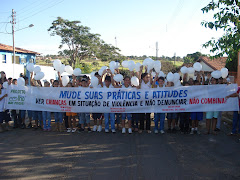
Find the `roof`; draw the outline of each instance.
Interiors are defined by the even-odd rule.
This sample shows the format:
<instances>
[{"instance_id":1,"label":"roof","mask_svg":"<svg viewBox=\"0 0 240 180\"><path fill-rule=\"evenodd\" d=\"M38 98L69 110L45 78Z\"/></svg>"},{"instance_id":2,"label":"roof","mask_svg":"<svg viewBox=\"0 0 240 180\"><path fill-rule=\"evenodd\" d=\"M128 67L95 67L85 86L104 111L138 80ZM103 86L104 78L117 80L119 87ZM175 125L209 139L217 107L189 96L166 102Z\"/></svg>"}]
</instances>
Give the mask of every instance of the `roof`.
<instances>
[{"instance_id":1,"label":"roof","mask_svg":"<svg viewBox=\"0 0 240 180\"><path fill-rule=\"evenodd\" d=\"M223 57L211 59L209 57L205 56L200 56L198 60L196 61L200 62L198 61L202 61L210 67L215 70L220 70L226 66L226 63L227 57Z\"/></svg>"},{"instance_id":2,"label":"roof","mask_svg":"<svg viewBox=\"0 0 240 180\"><path fill-rule=\"evenodd\" d=\"M24 49L16 47L15 48L15 52L21 53L36 54L40 55L40 53ZM2 44L0 42L0 50L8 51L13 52L13 47L8 45Z\"/></svg>"}]
</instances>

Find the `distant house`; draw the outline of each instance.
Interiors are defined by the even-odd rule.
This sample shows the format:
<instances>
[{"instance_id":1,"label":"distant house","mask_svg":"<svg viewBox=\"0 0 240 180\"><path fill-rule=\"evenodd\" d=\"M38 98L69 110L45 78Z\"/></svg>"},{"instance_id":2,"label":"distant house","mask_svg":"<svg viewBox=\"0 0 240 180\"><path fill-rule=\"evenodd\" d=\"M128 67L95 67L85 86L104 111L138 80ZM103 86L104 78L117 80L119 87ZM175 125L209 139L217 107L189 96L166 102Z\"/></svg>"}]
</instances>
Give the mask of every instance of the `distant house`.
<instances>
[{"instance_id":1,"label":"distant house","mask_svg":"<svg viewBox=\"0 0 240 180\"><path fill-rule=\"evenodd\" d=\"M21 64L26 65L28 63L36 63L36 55L40 55L40 53L33 51L20 48L16 47L15 48L15 58L16 64ZM13 47L8 45L2 44L0 42L0 59L1 63L13 64Z\"/></svg>"},{"instance_id":2,"label":"distant house","mask_svg":"<svg viewBox=\"0 0 240 180\"><path fill-rule=\"evenodd\" d=\"M223 57L212 59L206 56L202 56L196 61L198 62L202 65L203 69L201 69L205 72L211 72L216 70L220 70L226 66L226 63L227 57Z\"/></svg>"},{"instance_id":3,"label":"distant house","mask_svg":"<svg viewBox=\"0 0 240 180\"><path fill-rule=\"evenodd\" d=\"M36 63L36 55L39 55L40 53L33 51L28 50L20 48L15 47L15 61L16 63L14 65L13 54L13 47L8 45L2 44L0 42L0 71L4 71L7 75L7 77L18 78L20 73L24 73L24 70L28 62L29 63ZM26 73L27 77L30 77L30 74L27 70Z\"/></svg>"}]
</instances>

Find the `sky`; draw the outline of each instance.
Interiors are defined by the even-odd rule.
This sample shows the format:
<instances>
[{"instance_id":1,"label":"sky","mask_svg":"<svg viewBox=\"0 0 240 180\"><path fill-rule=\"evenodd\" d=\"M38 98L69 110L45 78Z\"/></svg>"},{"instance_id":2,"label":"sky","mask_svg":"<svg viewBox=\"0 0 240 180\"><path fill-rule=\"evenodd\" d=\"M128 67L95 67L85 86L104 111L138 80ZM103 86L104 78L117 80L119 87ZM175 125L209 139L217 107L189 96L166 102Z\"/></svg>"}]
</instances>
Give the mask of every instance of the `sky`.
<instances>
[{"instance_id":1,"label":"sky","mask_svg":"<svg viewBox=\"0 0 240 180\"><path fill-rule=\"evenodd\" d=\"M47 30L58 16L70 20L80 20L82 25L87 26L91 28L91 33L98 33L105 42L118 47L123 55L128 56L132 55L139 56L145 55L150 56L156 56L156 42L158 42L158 56L166 56L173 57L174 55L182 57L188 54L199 51L205 54L210 54L210 49L202 48L202 45L213 37L217 38L221 36L223 32L208 29L200 25L203 20L212 20L213 13L203 14L201 9L212 0L122 0L29 0L0 0L0 43L9 45L13 45L11 36L12 27L10 22L11 18L12 9L16 10L15 41L15 46L38 52L44 55L49 54L58 54L61 37L51 36ZM25 28L31 24L35 25L30 28Z\"/></svg>"}]
</instances>

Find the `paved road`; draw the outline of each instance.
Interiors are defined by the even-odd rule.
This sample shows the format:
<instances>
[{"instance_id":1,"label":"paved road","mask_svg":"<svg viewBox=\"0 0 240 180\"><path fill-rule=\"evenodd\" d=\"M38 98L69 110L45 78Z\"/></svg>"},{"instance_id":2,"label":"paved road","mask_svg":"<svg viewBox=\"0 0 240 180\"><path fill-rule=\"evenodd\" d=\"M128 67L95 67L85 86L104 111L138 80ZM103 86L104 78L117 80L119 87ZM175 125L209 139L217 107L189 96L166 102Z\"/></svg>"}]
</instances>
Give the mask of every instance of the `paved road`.
<instances>
[{"instance_id":1,"label":"paved road","mask_svg":"<svg viewBox=\"0 0 240 180\"><path fill-rule=\"evenodd\" d=\"M151 134L127 134L123 135L119 132L115 134L95 133L80 133L70 134L64 133L35 131L28 129L23 130L19 129L8 132L0 133L0 179L112 179L144 179L148 180L155 179L164 179L169 180L182 179L186 180L191 179L240 179L240 143L237 137L232 137L226 136L226 126L224 132L222 131L217 136L211 135L195 135L169 134L159 135Z\"/></svg>"}]
</instances>

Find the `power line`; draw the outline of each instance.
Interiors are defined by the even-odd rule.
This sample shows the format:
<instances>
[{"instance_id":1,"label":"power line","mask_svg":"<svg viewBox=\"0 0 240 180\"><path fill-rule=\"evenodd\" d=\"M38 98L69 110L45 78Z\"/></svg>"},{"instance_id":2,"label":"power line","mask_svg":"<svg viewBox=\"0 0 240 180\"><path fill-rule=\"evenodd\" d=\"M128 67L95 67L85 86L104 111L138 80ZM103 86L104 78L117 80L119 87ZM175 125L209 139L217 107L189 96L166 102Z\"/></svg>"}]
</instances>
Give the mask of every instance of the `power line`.
<instances>
[{"instance_id":1,"label":"power line","mask_svg":"<svg viewBox=\"0 0 240 180\"><path fill-rule=\"evenodd\" d=\"M19 10L17 10L19 16L20 15L21 17L21 15L25 16L26 13L29 14L29 12L36 11L36 9L38 9L42 4L46 5L48 2L49 4L49 0L44 0L46 1L40 1L42 2L36 1L30 4L31 5L26 6L23 8ZM36 6L35 4L37 2ZM27 10L23 11L25 9ZM50 3L52 3L51 1ZM29 8L27 9L25 8ZM32 6L34 7L31 7Z\"/></svg>"},{"instance_id":2,"label":"power line","mask_svg":"<svg viewBox=\"0 0 240 180\"><path fill-rule=\"evenodd\" d=\"M34 16L44 11L57 5L63 2L65 0L62 0L58 2L53 4L53 5L47 7L41 10L36 12L36 13L30 15L18 21L21 22Z\"/></svg>"}]
</instances>

